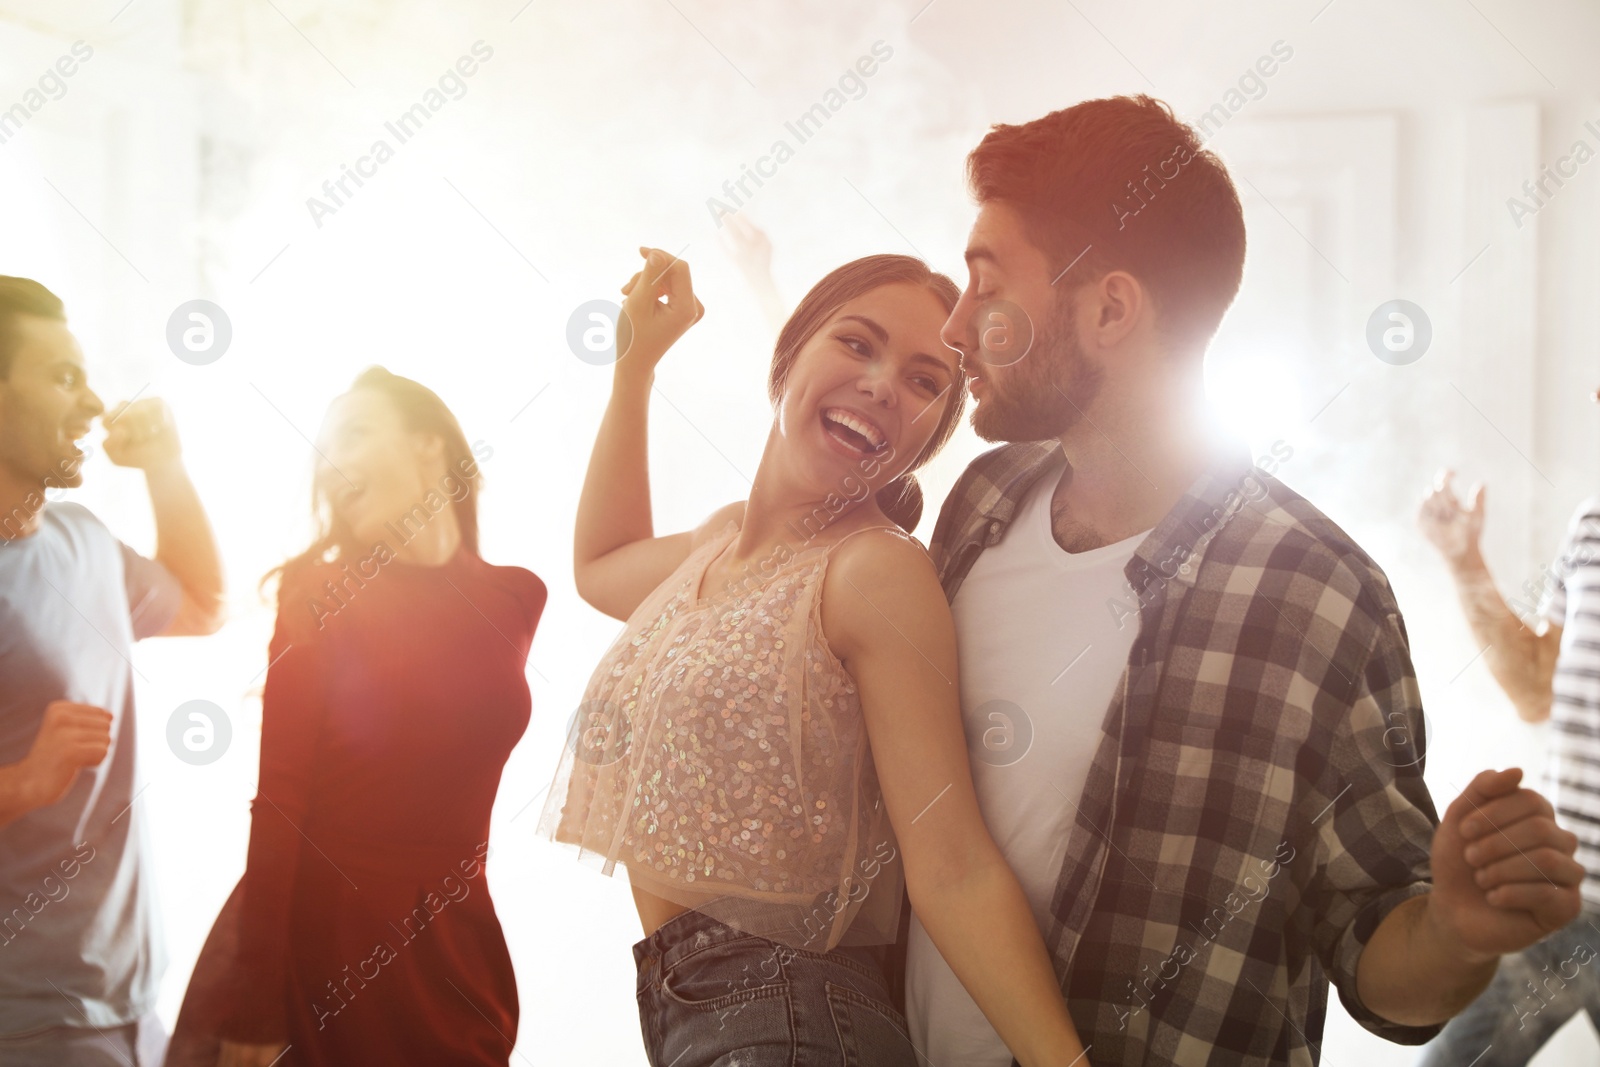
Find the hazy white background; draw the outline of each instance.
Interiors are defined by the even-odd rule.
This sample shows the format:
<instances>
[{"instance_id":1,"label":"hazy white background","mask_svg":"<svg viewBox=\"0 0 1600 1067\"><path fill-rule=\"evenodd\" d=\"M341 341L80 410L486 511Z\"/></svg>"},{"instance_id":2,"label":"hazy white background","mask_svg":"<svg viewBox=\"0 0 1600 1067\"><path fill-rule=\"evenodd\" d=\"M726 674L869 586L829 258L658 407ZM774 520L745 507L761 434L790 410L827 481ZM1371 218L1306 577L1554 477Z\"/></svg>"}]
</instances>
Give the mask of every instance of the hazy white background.
<instances>
[{"instance_id":1,"label":"hazy white background","mask_svg":"<svg viewBox=\"0 0 1600 1067\"><path fill-rule=\"evenodd\" d=\"M1149 91L1192 121L1220 102L1228 116L1212 140L1239 182L1252 242L1243 291L1210 355L1217 404L1260 452L1279 439L1294 451L1278 474L1344 525L1390 574L1405 610L1430 721L1428 777L1441 810L1476 769L1517 761L1538 768L1544 732L1520 724L1482 666L1441 567L1414 532L1414 504L1440 465L1490 483L1487 553L1504 589L1515 589L1555 554L1567 515L1597 485L1600 415L1586 397L1600 382L1600 160L1591 162L1518 228L1505 202L1580 139L1600 149L1600 12L1580 0L1180 2L902 0L796 5L663 0L575 5L507 0L438 4L288 0L44 0L0 4L0 111L13 105L79 39L95 53L0 151L0 273L36 276L63 296L103 396L162 395L172 403L228 563L233 621L215 638L148 642L138 650L143 814L153 840L171 959L161 1005L170 1025L211 918L243 868L270 614L254 584L308 538L309 445L326 402L374 361L433 385L494 454L485 465L484 554L538 571L552 595L529 665L535 718L507 768L496 811L490 879L518 970L522 1009L519 1063L641 1063L629 946L639 933L624 882L602 879L532 833L565 723L615 626L578 601L569 574L571 516L609 377L568 349L567 318L585 300L614 296L648 242L689 260L708 316L664 363L654 418L658 524L681 528L743 492L769 421L763 386L772 330L720 240L706 201L756 159L880 39L894 54L750 201L744 213L772 235L776 281L791 305L827 269L867 252L914 251L962 280L960 253L971 218L961 160L993 121L1023 121L1091 96ZM478 40L494 54L352 199L316 224L306 202L360 156ZM140 478L95 458L78 495L130 542L148 550L153 536ZM1432 349L1410 367L1380 363L1363 339L1368 314L1396 296L1421 304L1433 323ZM164 342L172 309L197 296L218 302L233 321L233 347L209 367L180 363ZM226 708L236 735L226 756L204 768L181 763L165 746L167 716L195 697ZM1414 1054L1364 1034L1333 1004L1322 1061L1330 1066L1408 1064ZM1596 1038L1581 1014L1536 1063L1595 1063ZM965 429L924 478L934 506L979 444ZM1280 40L1294 53L1269 79L1239 81Z\"/></svg>"}]
</instances>

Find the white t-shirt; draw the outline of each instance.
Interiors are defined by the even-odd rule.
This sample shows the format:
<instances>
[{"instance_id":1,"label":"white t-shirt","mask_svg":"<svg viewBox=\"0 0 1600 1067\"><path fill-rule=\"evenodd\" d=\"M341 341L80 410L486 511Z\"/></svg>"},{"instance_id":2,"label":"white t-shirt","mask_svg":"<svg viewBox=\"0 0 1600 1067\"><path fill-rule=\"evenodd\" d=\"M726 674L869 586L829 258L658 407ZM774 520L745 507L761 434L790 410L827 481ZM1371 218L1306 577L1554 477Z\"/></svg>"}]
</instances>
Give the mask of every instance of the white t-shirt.
<instances>
[{"instance_id":1,"label":"white t-shirt","mask_svg":"<svg viewBox=\"0 0 1600 1067\"><path fill-rule=\"evenodd\" d=\"M1122 676L1138 627L1135 619L1125 619L1121 630L1105 603L1122 595L1126 582L1124 568L1148 533L1077 554L1062 550L1052 535L1050 501L1066 462L1061 458L1031 489L1002 541L979 555L952 604L959 646L960 696L978 801L989 830L1018 877L1042 932L1048 929L1049 907L1061 870L1067 838L1111 699ZM1008 1067L1013 1056L939 953L915 915L909 932L906 1000L911 1040L929 1064Z\"/></svg>"},{"instance_id":2,"label":"white t-shirt","mask_svg":"<svg viewBox=\"0 0 1600 1067\"><path fill-rule=\"evenodd\" d=\"M167 960L151 871L143 805L136 805L138 769L132 645L165 629L182 605L183 588L167 568L128 549L82 504L63 502L45 506L36 533L0 544L0 766L26 757L52 700L62 699L96 706L112 714L110 751L97 766L79 771L65 796L0 828L0 1036L12 1036L52 1027L116 1027L153 1010ZM0 1061L15 1062L1 1050Z\"/></svg>"}]
</instances>

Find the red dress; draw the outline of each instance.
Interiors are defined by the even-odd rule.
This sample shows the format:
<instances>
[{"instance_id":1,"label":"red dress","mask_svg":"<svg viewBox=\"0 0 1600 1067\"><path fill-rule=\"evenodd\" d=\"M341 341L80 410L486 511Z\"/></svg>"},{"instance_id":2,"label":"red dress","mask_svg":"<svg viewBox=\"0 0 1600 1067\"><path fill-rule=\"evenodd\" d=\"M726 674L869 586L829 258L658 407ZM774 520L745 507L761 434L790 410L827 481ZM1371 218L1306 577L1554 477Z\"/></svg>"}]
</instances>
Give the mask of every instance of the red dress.
<instances>
[{"instance_id":1,"label":"red dress","mask_svg":"<svg viewBox=\"0 0 1600 1067\"><path fill-rule=\"evenodd\" d=\"M505 760L529 723L531 701L523 668L547 592L541 580L525 569L491 566L464 548L443 566L319 567L285 583L264 691L260 781L252 815L247 870L219 917L196 966L169 1051L168 1065L215 1064L218 1038L292 1046L279 1065L507 1064L516 1037L518 1006L513 969L485 880L490 813Z\"/></svg>"}]
</instances>

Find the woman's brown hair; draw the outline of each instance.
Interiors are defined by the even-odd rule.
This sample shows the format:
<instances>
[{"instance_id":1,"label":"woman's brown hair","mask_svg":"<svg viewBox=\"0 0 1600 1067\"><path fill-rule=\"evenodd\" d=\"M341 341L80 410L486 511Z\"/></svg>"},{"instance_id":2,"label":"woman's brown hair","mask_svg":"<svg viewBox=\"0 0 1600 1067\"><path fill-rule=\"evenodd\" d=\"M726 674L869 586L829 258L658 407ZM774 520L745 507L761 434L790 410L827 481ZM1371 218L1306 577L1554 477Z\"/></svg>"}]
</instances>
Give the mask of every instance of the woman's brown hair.
<instances>
[{"instance_id":1,"label":"woman's brown hair","mask_svg":"<svg viewBox=\"0 0 1600 1067\"><path fill-rule=\"evenodd\" d=\"M948 277L931 269L919 258L896 254L881 254L856 259L830 272L814 285L791 314L778 337L769 376L769 396L776 406L784 393L789 374L803 346L847 303L881 286L904 283L922 287L938 300L948 315L960 297L959 287ZM906 531L914 530L924 509L921 491L913 472L934 456L949 440L958 425L967 397L967 380L958 365L946 405L929 441L906 472L877 491L875 499L885 515Z\"/></svg>"}]
</instances>

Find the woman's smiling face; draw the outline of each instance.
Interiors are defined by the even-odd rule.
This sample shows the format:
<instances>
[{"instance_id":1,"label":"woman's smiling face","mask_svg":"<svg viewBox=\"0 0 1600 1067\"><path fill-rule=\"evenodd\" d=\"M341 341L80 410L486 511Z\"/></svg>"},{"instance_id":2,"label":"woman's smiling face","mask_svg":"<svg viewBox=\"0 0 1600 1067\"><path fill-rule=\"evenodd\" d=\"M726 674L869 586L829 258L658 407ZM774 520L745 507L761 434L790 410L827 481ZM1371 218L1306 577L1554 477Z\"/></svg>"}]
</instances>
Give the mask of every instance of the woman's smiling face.
<instances>
[{"instance_id":1,"label":"woman's smiling face","mask_svg":"<svg viewBox=\"0 0 1600 1067\"><path fill-rule=\"evenodd\" d=\"M874 491L911 467L937 432L946 406L955 402L960 372L957 353L945 346L939 335L948 313L942 303L924 286L899 282L880 286L844 303L802 346L790 370L777 412L776 434L789 445L788 454L806 479L835 488L847 478L868 483Z\"/></svg>"},{"instance_id":2,"label":"woman's smiling face","mask_svg":"<svg viewBox=\"0 0 1600 1067\"><path fill-rule=\"evenodd\" d=\"M331 402L319 440L318 484L324 496L360 543L366 546L386 538L386 524L408 516L424 502L430 488L439 485L441 441L436 437L412 433L405 428L399 408L377 389L354 389Z\"/></svg>"}]
</instances>

